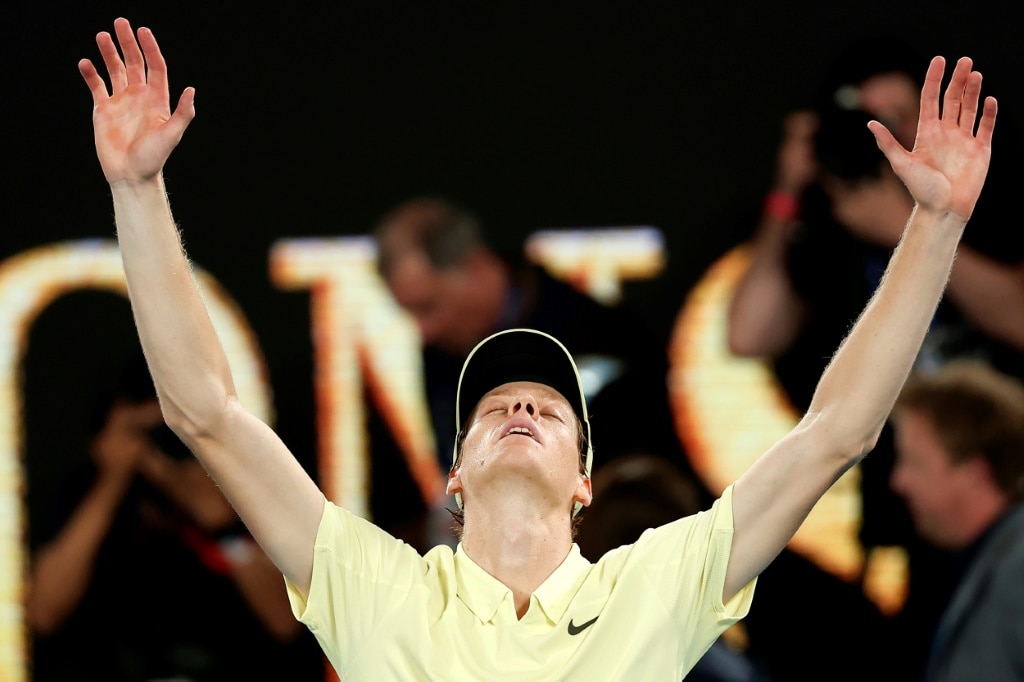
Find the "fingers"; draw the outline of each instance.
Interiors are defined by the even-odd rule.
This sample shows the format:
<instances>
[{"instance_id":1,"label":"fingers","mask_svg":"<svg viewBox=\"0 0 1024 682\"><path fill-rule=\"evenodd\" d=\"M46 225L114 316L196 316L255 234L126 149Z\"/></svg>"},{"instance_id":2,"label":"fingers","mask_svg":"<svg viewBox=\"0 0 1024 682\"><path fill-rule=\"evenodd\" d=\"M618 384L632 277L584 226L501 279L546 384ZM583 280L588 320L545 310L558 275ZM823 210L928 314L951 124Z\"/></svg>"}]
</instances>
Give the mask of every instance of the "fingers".
<instances>
[{"instance_id":1,"label":"fingers","mask_svg":"<svg viewBox=\"0 0 1024 682\"><path fill-rule=\"evenodd\" d=\"M193 87L188 87L182 93L172 115L172 119L175 119L176 125L180 127L180 133L183 133L185 129L195 116L194 98L195 90Z\"/></svg>"},{"instance_id":2,"label":"fingers","mask_svg":"<svg viewBox=\"0 0 1024 682\"><path fill-rule=\"evenodd\" d=\"M974 134L974 126L978 124L977 139L990 148L997 110L996 98L985 97L979 123L978 114L983 78L981 73L973 70L973 60L968 57L961 57L957 62L942 100L942 109L940 117L938 95L945 65L944 59L937 55L930 63L922 91L920 117L921 124L939 117L943 123L961 128Z\"/></svg>"},{"instance_id":3,"label":"fingers","mask_svg":"<svg viewBox=\"0 0 1024 682\"><path fill-rule=\"evenodd\" d=\"M876 143L887 159L892 167L899 175L899 169L903 167L908 153L906 149L883 124L876 120L873 120L868 123L868 127L875 137Z\"/></svg>"},{"instance_id":4,"label":"fingers","mask_svg":"<svg viewBox=\"0 0 1024 682\"><path fill-rule=\"evenodd\" d=\"M119 53L110 34L106 32L100 32L95 39L110 79L112 95L123 91L127 86L127 75Z\"/></svg>"},{"instance_id":5,"label":"fingers","mask_svg":"<svg viewBox=\"0 0 1024 682\"><path fill-rule=\"evenodd\" d=\"M939 95L945 67L945 58L936 55L931 61L927 70L924 84L922 88L920 110L920 121L939 119Z\"/></svg>"},{"instance_id":6,"label":"fingers","mask_svg":"<svg viewBox=\"0 0 1024 682\"><path fill-rule=\"evenodd\" d=\"M130 24L125 18L117 18L114 23L114 27L121 50L124 56L124 66L126 70L127 84L129 85L146 83L146 64Z\"/></svg>"},{"instance_id":7,"label":"fingers","mask_svg":"<svg viewBox=\"0 0 1024 682\"><path fill-rule=\"evenodd\" d=\"M138 41L129 22L123 18L117 18L114 23L114 32L117 37L117 46L109 32L102 32L97 35L96 42L110 79L111 95L116 95L132 84L145 84L150 80L154 86L167 89L166 65L152 32L146 28L140 28ZM94 65L86 59L79 63L80 70L96 100L99 92L95 78L99 78ZM102 79L98 83L102 87ZM143 43L141 50L139 42Z\"/></svg>"},{"instance_id":8,"label":"fingers","mask_svg":"<svg viewBox=\"0 0 1024 682\"><path fill-rule=\"evenodd\" d=\"M985 98L981 120L978 126L977 140L990 149L992 143L992 139L997 113L997 100L990 96Z\"/></svg>"},{"instance_id":9,"label":"fingers","mask_svg":"<svg viewBox=\"0 0 1024 682\"><path fill-rule=\"evenodd\" d=\"M973 61L968 57L962 57L957 63L943 99L943 107L942 120L965 130L973 135L976 122L978 122L978 113L983 77L981 73L973 70ZM982 114L976 135L978 140L990 149L997 111L997 103L994 97L985 97L982 107Z\"/></svg>"},{"instance_id":10,"label":"fingers","mask_svg":"<svg viewBox=\"0 0 1024 682\"><path fill-rule=\"evenodd\" d=\"M138 31L138 40L145 56L144 63L148 70L148 75L143 73L144 78L148 77L148 81L150 85L164 92L168 91L167 66L154 35L151 30L145 27L140 27ZM141 53L138 58L142 61Z\"/></svg>"},{"instance_id":11,"label":"fingers","mask_svg":"<svg viewBox=\"0 0 1024 682\"><path fill-rule=\"evenodd\" d=\"M78 64L79 70L91 93L95 104L109 96L105 83L98 73L93 63L88 59L81 59Z\"/></svg>"},{"instance_id":12,"label":"fingers","mask_svg":"<svg viewBox=\"0 0 1024 682\"><path fill-rule=\"evenodd\" d=\"M981 73L976 71L969 74L963 93L963 99L960 112L959 123L961 127L973 132L975 123L977 118L979 100L982 82L982 77Z\"/></svg>"},{"instance_id":13,"label":"fingers","mask_svg":"<svg viewBox=\"0 0 1024 682\"><path fill-rule=\"evenodd\" d=\"M898 144L892 134L885 125L876 120L872 120L867 124L869 129L873 134L880 149L885 153L891 148L893 144Z\"/></svg>"},{"instance_id":14,"label":"fingers","mask_svg":"<svg viewBox=\"0 0 1024 682\"><path fill-rule=\"evenodd\" d=\"M973 61L967 57L962 57L957 62L943 98L942 113L941 117L943 121L953 124L960 124L960 116L965 94L965 89L972 71ZM980 93L980 83L978 87ZM973 130L973 123L971 129Z\"/></svg>"}]
</instances>

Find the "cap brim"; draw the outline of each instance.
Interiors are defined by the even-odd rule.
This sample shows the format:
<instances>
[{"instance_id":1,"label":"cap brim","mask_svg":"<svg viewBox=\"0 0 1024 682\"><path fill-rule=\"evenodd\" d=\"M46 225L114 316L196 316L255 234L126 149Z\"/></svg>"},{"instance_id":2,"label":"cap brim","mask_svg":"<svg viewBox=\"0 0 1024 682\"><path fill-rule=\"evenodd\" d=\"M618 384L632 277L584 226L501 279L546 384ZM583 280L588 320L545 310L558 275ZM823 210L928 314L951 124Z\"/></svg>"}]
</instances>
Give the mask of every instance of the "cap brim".
<instances>
[{"instance_id":1,"label":"cap brim","mask_svg":"<svg viewBox=\"0 0 1024 682\"><path fill-rule=\"evenodd\" d=\"M459 383L456 408L457 432L463 429L480 399L493 389L504 384L517 381L537 382L555 389L566 399L581 422L587 442L587 455L586 472L589 476L591 466L589 422L586 410L586 401L575 362L563 344L553 337L537 330L520 328L499 332L480 342L465 361Z\"/></svg>"}]
</instances>

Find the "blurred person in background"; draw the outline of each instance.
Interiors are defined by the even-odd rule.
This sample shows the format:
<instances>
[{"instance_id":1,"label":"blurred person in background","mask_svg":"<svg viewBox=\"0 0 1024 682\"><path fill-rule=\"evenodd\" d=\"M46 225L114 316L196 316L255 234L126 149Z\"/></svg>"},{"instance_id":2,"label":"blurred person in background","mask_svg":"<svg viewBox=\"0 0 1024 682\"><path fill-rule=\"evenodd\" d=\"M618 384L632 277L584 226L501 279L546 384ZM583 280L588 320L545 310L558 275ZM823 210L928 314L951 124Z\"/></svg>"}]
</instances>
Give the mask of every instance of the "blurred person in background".
<instances>
[{"instance_id":1,"label":"blurred person in background","mask_svg":"<svg viewBox=\"0 0 1024 682\"><path fill-rule=\"evenodd\" d=\"M706 509L700 482L679 471L662 456L644 452L623 455L594 473L592 480L593 504L583 512L577 536L577 543L583 556L595 562L608 552L621 546L635 543L646 530L664 525ZM686 676L687 682L767 682L771 679L762 663L745 652L741 623L733 626L736 637L722 635ZM763 580L759 587L758 598L764 587Z\"/></svg>"},{"instance_id":2,"label":"blurred person in background","mask_svg":"<svg viewBox=\"0 0 1024 682\"><path fill-rule=\"evenodd\" d=\"M876 287L902 231L913 197L874 144L865 124L873 118L885 123L904 147L912 148L917 130L918 103L926 59L900 37L881 35L862 38L844 47L815 88L807 106L796 109L785 118L772 187L759 207L756 231L750 243L751 262L730 300L727 341L732 354L767 360L796 411L807 410L816 380ZM958 249L947 288L915 363L918 368L935 368L955 357L979 357L1008 373L1024 377L1024 232L1005 229L1003 202L1013 201L1015 177L997 155L992 162L988 183ZM924 541L915 530L903 500L887 484L895 458L891 425L886 425L871 455L860 464L861 508L860 542L868 559L875 548L902 547L906 552L909 583L900 615L908 624L900 654L915 658L928 648L928 636L948 599L953 577L938 568L947 565L945 552ZM1015 159L1013 137L1001 141L1012 149L1004 158ZM1003 127L1000 134L1005 139L1013 129Z\"/></svg>"},{"instance_id":3,"label":"blurred person in background","mask_svg":"<svg viewBox=\"0 0 1024 682\"><path fill-rule=\"evenodd\" d=\"M378 257L378 270L392 295L415 323L421 337L426 406L430 409L440 471L447 472L452 466L456 388L462 365L472 348L490 334L509 328L528 327L549 333L564 343L578 363L601 452L597 467L638 446L664 455L675 467L690 473L690 464L672 427L667 378L667 340L658 339L642 318L626 304L603 304L540 266L526 261L522 252L506 253L489 241L479 219L469 210L445 198L418 195L388 209L374 228ZM447 510L434 510L434 533L422 533L422 519L429 513L411 482L396 482L396 474L404 470L403 460L389 434L379 425L372 425L373 493L371 497L374 519L422 550L441 540L454 541L454 534L439 538L436 530L451 527Z\"/></svg>"},{"instance_id":4,"label":"blurred person in background","mask_svg":"<svg viewBox=\"0 0 1024 682\"><path fill-rule=\"evenodd\" d=\"M31 519L44 543L34 550L24 610L32 637L32 679L38 682L77 679L123 682L170 679L200 682L268 676L277 679L322 679L324 666L311 637L291 613L281 575L245 528L219 488L166 425L142 353L128 362L112 394L97 402L89 457L81 459L45 506L46 516Z\"/></svg>"},{"instance_id":5,"label":"blurred person in background","mask_svg":"<svg viewBox=\"0 0 1024 682\"><path fill-rule=\"evenodd\" d=\"M892 488L907 501L915 527L924 539L949 552L957 580L953 595L932 635L929 654L922 667L901 679L921 679L930 682L969 680L1024 680L1024 383L990 368L985 362L970 359L951 361L936 372L920 372L910 377L893 410L897 456L891 479Z\"/></svg>"}]
</instances>

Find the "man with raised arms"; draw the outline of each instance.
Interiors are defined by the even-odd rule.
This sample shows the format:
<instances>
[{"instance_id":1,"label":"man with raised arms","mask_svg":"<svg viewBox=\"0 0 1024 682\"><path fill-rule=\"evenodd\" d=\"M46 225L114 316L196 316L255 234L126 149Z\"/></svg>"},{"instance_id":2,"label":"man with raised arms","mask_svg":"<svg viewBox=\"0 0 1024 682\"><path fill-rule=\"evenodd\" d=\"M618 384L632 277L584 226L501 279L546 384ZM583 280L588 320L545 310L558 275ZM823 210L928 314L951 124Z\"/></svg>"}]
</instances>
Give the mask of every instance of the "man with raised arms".
<instances>
[{"instance_id":1,"label":"man with raised arms","mask_svg":"<svg viewBox=\"0 0 1024 682\"><path fill-rule=\"evenodd\" d=\"M757 576L787 544L821 495L872 447L901 389L946 283L957 245L985 182L996 115L996 101L988 96L979 110L982 77L967 57L958 60L944 94L940 92L946 61L935 56L926 74L915 149L907 152L878 121L868 124L879 146L916 201L882 283L830 363L802 420L722 493L711 509L647 532L638 542L611 552L593 565L581 556L572 538L575 511L591 502L589 421L572 358L557 340L527 329L502 333L483 341L465 363L457 401L459 440L447 491L456 496L463 522L459 548L437 547L423 556L329 501L273 431L239 405L226 359L184 254L163 183L162 168L195 114L193 89L187 87L171 109L167 70L153 33L121 18L97 37L110 88L89 59L78 64L94 102L95 141L100 164L112 191L116 223L134 315L166 421L198 457L284 576L295 614L313 631L335 669L346 682L364 679L681 679L724 630L748 613Z\"/></svg>"}]
</instances>

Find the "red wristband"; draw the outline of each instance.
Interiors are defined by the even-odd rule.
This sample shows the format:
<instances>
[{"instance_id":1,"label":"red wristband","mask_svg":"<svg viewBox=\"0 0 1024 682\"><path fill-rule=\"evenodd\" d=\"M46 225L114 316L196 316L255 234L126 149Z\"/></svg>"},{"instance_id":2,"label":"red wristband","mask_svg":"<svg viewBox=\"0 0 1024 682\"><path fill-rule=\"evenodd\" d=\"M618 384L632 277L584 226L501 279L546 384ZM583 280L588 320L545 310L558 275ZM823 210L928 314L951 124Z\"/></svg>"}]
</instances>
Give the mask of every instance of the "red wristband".
<instances>
[{"instance_id":1,"label":"red wristband","mask_svg":"<svg viewBox=\"0 0 1024 682\"><path fill-rule=\"evenodd\" d=\"M796 220L799 215L800 208L798 199L793 195L780 190L773 190L766 195L763 207L764 214L770 217L781 220L790 221Z\"/></svg>"},{"instance_id":2,"label":"red wristband","mask_svg":"<svg viewBox=\"0 0 1024 682\"><path fill-rule=\"evenodd\" d=\"M218 541L207 536L197 528L190 526L185 526L178 531L184 544L191 549L205 566L214 573L222 575L228 574L230 567L229 559L225 554L222 545Z\"/></svg>"}]
</instances>

